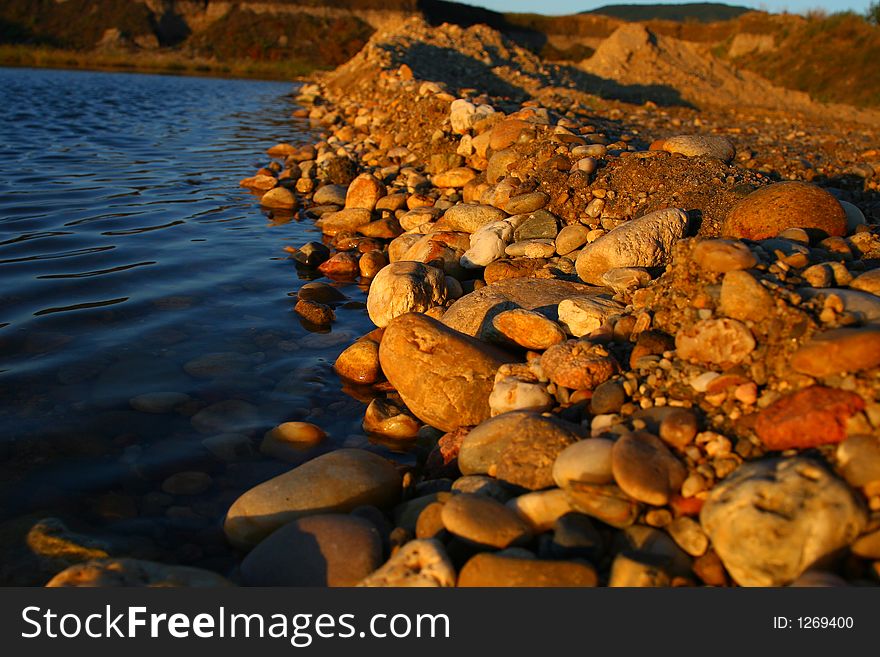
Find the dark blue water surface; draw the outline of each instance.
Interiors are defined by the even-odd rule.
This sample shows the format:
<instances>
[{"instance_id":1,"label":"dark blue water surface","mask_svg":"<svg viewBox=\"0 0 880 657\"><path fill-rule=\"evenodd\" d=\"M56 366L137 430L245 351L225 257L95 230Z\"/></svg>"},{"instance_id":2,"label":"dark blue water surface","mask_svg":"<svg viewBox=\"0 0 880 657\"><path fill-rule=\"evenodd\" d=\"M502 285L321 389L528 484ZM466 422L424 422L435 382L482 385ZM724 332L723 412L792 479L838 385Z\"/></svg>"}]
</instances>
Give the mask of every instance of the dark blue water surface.
<instances>
[{"instance_id":1,"label":"dark blue water surface","mask_svg":"<svg viewBox=\"0 0 880 657\"><path fill-rule=\"evenodd\" d=\"M126 74L0 68L0 550L16 556L31 525L44 517L60 518L71 530L98 537L115 552L224 570L234 562L219 532L225 509L242 490L316 453L294 454L287 463L257 453L263 432L285 420L311 420L332 436L319 450L345 445L373 448L359 429L364 404L344 394L331 368L334 357L368 327L358 303L337 309L338 320L330 334L309 333L292 314L293 295L304 281L282 249L321 237L308 219L268 216L237 182L268 162L264 149L279 141L302 143L315 139L307 122L291 118L293 84ZM0 565L0 583L39 581L45 572L29 572L15 556ZM178 472L206 473L207 489L188 495L166 481ZM169 402L144 405L142 394L174 393ZM352 301L363 302L363 291L354 284L340 285Z\"/></svg>"}]
</instances>

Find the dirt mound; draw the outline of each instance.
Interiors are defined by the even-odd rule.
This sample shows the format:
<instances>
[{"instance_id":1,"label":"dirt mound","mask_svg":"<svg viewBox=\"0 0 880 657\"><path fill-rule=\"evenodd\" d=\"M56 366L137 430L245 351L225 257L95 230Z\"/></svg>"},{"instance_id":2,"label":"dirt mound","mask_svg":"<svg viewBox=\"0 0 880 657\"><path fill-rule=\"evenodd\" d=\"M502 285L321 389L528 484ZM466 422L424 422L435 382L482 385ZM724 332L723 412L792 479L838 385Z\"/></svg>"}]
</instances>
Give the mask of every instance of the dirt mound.
<instances>
[{"instance_id":1,"label":"dirt mound","mask_svg":"<svg viewBox=\"0 0 880 657\"><path fill-rule=\"evenodd\" d=\"M661 101L679 97L686 102L698 107L717 105L755 106L773 109L817 110L817 105L804 93L779 88L755 74L737 69L713 56L704 45L655 34L641 24L629 24L620 27L602 43L591 58L582 62L580 67L594 75L628 85L642 85L655 87Z\"/></svg>"},{"instance_id":2,"label":"dirt mound","mask_svg":"<svg viewBox=\"0 0 880 657\"><path fill-rule=\"evenodd\" d=\"M449 24L431 26L418 17L404 22L399 29L376 33L355 57L328 76L324 81L329 87L344 90L353 85L369 84L382 71L393 71L406 64L416 79L429 80L446 85L450 92L455 93L468 89L477 89L490 95L520 101L555 87L573 88L578 85L566 68L545 63L532 52L517 45L497 31L482 25L465 28Z\"/></svg>"}]
</instances>

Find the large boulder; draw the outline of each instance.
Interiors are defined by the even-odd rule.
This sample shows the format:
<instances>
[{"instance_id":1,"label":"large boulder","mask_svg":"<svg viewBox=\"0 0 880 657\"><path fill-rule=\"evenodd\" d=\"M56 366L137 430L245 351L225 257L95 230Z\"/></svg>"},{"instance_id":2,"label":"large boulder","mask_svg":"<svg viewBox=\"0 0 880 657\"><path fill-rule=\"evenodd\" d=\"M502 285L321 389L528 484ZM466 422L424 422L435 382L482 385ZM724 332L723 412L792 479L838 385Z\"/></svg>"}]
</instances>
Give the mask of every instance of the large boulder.
<instances>
[{"instance_id":1,"label":"large boulder","mask_svg":"<svg viewBox=\"0 0 880 657\"><path fill-rule=\"evenodd\" d=\"M363 505L387 507L397 502L401 487L401 477L396 467L389 461L371 452L357 449L341 449L318 457L252 488L241 495L228 510L224 526L227 539L238 548L249 549L280 527L298 518L323 513L346 512Z\"/></svg>"},{"instance_id":2,"label":"large boulder","mask_svg":"<svg viewBox=\"0 0 880 657\"><path fill-rule=\"evenodd\" d=\"M796 227L811 230L826 236L843 236L847 234L847 223L846 212L836 198L826 191L812 184L796 181L785 181L764 187L748 195L733 206L721 226L723 236L757 240L774 237L784 230Z\"/></svg>"},{"instance_id":3,"label":"large boulder","mask_svg":"<svg viewBox=\"0 0 880 657\"><path fill-rule=\"evenodd\" d=\"M380 344L380 362L386 378L397 390L407 407L421 420L444 431L451 431L459 427L475 425L490 417L489 397L492 391L496 372L503 363L514 360L512 356L450 328L436 320L421 314L411 313L396 318L388 324Z\"/></svg>"},{"instance_id":4,"label":"large boulder","mask_svg":"<svg viewBox=\"0 0 880 657\"><path fill-rule=\"evenodd\" d=\"M658 267L666 264L669 259L673 245L686 235L688 227L688 215L682 210L674 207L656 211L617 227L582 249L576 261L576 270L582 280L591 284L598 285L602 284L602 276L610 269L628 267Z\"/></svg>"},{"instance_id":5,"label":"large boulder","mask_svg":"<svg viewBox=\"0 0 880 657\"><path fill-rule=\"evenodd\" d=\"M834 476L819 462L803 457L788 459L769 459L743 465L712 490L700 514L701 525L711 540L715 550L734 580L742 586L781 586L792 582L808 569L846 547L860 534L866 523L866 513L848 486Z\"/></svg>"}]
</instances>

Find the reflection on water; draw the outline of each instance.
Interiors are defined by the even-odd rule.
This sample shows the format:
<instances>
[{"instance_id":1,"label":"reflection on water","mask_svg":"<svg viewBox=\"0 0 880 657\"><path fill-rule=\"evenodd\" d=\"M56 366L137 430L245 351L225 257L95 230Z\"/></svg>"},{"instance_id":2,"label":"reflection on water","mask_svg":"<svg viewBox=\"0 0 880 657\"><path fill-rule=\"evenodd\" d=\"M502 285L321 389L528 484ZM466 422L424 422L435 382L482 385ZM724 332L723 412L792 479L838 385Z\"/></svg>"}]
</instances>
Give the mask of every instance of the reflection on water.
<instances>
[{"instance_id":1,"label":"reflection on water","mask_svg":"<svg viewBox=\"0 0 880 657\"><path fill-rule=\"evenodd\" d=\"M264 149L273 142L308 140L308 125L291 118L290 84L121 74L0 69L0 351L0 546L7 557L0 566L0 583L40 584L57 564L28 557L23 537L38 518L59 517L70 528L100 539L110 552L226 570L234 563L219 528L225 509L243 489L292 466L257 454L263 431L285 420L313 420L332 436L320 449L369 445L360 428L363 404L344 394L331 366L336 354L369 328L358 304L337 308L338 321L330 334L310 334L294 317L292 295L304 281L281 248L321 238L309 221L270 221L237 182L265 162ZM349 299L364 301L363 291L354 284L339 284ZM174 479L168 477L188 470L209 475ZM198 480L198 488L179 484Z\"/></svg>"}]
</instances>

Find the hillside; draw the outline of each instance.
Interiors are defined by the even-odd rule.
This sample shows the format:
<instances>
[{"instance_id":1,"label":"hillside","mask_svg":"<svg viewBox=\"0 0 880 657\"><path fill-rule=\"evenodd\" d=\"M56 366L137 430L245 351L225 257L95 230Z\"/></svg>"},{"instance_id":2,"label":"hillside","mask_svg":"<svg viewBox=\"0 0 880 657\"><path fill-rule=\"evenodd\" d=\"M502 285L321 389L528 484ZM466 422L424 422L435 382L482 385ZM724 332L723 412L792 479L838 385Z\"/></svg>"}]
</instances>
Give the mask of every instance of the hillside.
<instances>
[{"instance_id":1,"label":"hillside","mask_svg":"<svg viewBox=\"0 0 880 657\"><path fill-rule=\"evenodd\" d=\"M746 7L729 5L721 3L686 3L682 4L658 4L638 5L624 4L608 5L584 12L584 14L597 14L612 17L631 22L642 22L652 20L689 21L708 22L721 21L734 19L752 10Z\"/></svg>"}]
</instances>

